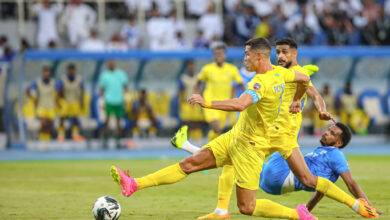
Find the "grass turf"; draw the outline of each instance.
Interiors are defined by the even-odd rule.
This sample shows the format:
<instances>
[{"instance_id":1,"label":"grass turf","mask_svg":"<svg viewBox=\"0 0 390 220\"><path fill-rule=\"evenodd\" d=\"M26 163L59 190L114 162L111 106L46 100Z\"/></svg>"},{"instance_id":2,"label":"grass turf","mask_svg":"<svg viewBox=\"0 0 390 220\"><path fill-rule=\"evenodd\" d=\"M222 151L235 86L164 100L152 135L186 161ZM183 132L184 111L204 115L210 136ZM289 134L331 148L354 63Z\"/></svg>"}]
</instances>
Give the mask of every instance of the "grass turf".
<instances>
[{"instance_id":1,"label":"grass turf","mask_svg":"<svg viewBox=\"0 0 390 220\"><path fill-rule=\"evenodd\" d=\"M129 198L122 197L119 188L111 179L109 172L109 168L113 163L121 168L131 168L131 176L141 176L178 161L180 159L159 160L120 160L116 161L100 160L68 161L34 161L12 162L0 162L0 207L1 219L93 219L91 212L92 205L97 198L104 195L110 195L119 200L122 208L121 219L194 219L211 211L215 208L217 191L218 177L221 170L211 170L208 174L197 173L176 184L151 188L136 193ZM390 185L389 178L390 156L349 156L349 163L354 177L377 209L387 214L380 216L381 219L390 219ZM346 206L326 198L324 198L314 210L313 214L321 219L356 219L361 218ZM281 196L268 195L259 190L256 198L268 198L291 208L310 199L311 193L303 192L292 193ZM232 219L249 219L250 217L240 215L235 205L235 194L230 204L230 212ZM337 183L343 190L347 191L344 182L340 179Z\"/></svg>"}]
</instances>

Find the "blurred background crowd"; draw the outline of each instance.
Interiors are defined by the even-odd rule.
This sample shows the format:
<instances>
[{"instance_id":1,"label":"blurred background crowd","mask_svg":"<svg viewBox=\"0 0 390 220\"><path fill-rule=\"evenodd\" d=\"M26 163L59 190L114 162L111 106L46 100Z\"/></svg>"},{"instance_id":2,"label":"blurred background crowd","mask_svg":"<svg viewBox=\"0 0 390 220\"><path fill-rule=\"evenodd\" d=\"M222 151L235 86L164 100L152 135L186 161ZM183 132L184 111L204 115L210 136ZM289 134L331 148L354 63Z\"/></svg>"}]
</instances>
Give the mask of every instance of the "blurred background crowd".
<instances>
[{"instance_id":1,"label":"blurred background crowd","mask_svg":"<svg viewBox=\"0 0 390 220\"><path fill-rule=\"evenodd\" d=\"M253 37L265 37L273 40L288 36L292 37L301 45L390 45L390 0L384 0L228 0L219 1L201 0L161 0L157 1L147 0L139 1L135 0L113 1L106 1L102 7L98 1L92 0L88 1L78 0L60 1L38 0L36 1L5 1L0 3L0 14L2 19L0 45L0 57L9 58L13 53L27 48L56 49L77 48L84 51L123 51L141 48L148 48L152 50L177 50L206 47L214 41L223 41L230 46L240 46L247 40ZM24 26L10 31L5 31L6 27L17 21ZM21 33L23 38L17 42Z\"/></svg>"},{"instance_id":2,"label":"blurred background crowd","mask_svg":"<svg viewBox=\"0 0 390 220\"><path fill-rule=\"evenodd\" d=\"M0 1L0 116L12 121L4 112L4 99L12 96L12 87L4 96L7 71L14 65L24 65L26 70L23 103L10 99L14 110L20 105L23 113L14 117L23 117L29 140L67 140L83 141L90 138L108 138L110 131L117 137L145 138L159 136L170 136L183 122L196 127L198 131L190 133L191 138L198 141L205 136L208 126L200 115L195 121L188 121L182 113L184 98L193 92L194 83L202 67L214 60L113 60L109 59L101 61L92 60L36 61L20 62L20 56L28 49L64 51L72 49L88 52L122 52L143 50L158 51L178 51L210 48L222 42L229 47L242 47L247 40L254 37L266 37L272 41L289 36L296 40L300 46L390 46L390 0L191 0L114 0L99 1L93 0L61 0L13 1ZM325 99L328 110L343 122L350 125L356 135L385 134L389 131L387 114L390 103L388 88L390 65L386 59L337 57L328 59L307 58L299 60L300 64L317 64L321 69L313 78L314 83ZM305 107L302 135L321 135L328 124L317 119L312 102ZM106 86L120 86L120 100L115 102L112 108L107 109ZM55 106L53 112L44 112L37 108L38 89L48 91L44 105ZM106 71L118 74L120 84L107 85L102 78ZM231 128L237 117L237 113L228 114L224 129ZM78 93L65 97L63 89L67 86L74 86L79 89ZM241 75L245 77L241 59L227 60L237 66ZM114 112L113 119L107 123L106 111ZM41 80L52 86L48 88L39 87ZM125 106L123 113L114 108L117 104ZM48 121L37 120L39 114L47 116ZM8 82L19 81L17 77L11 74ZM237 93L238 87L233 85L233 93ZM0 129L4 130L3 120ZM74 106L68 104L78 101Z\"/></svg>"}]
</instances>

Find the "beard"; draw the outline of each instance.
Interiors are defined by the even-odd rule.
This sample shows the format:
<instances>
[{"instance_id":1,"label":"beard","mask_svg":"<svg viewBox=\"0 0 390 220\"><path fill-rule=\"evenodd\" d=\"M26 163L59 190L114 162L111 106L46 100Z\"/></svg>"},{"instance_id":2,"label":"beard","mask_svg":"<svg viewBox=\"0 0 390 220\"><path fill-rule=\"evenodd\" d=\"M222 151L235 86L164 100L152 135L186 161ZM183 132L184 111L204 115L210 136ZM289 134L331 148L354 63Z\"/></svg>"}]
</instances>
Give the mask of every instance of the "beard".
<instances>
[{"instance_id":1,"label":"beard","mask_svg":"<svg viewBox=\"0 0 390 220\"><path fill-rule=\"evenodd\" d=\"M281 66L282 66L287 69L291 66L292 62L290 61L291 62L284 61L286 60L278 60L278 64ZM280 61L284 62L286 64L284 65L280 64Z\"/></svg>"},{"instance_id":2,"label":"beard","mask_svg":"<svg viewBox=\"0 0 390 220\"><path fill-rule=\"evenodd\" d=\"M321 139L320 142L322 147L323 146L334 146L336 142L332 142L328 143L325 141Z\"/></svg>"}]
</instances>

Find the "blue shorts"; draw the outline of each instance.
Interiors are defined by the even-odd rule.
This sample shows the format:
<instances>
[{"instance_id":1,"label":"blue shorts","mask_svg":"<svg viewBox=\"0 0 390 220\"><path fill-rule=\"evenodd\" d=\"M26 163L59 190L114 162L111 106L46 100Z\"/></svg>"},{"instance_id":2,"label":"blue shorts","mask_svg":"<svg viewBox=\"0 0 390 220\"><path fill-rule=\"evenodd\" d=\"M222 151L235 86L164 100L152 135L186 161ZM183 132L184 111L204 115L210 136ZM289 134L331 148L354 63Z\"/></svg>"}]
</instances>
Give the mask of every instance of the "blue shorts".
<instances>
[{"instance_id":1,"label":"blue shorts","mask_svg":"<svg viewBox=\"0 0 390 220\"><path fill-rule=\"evenodd\" d=\"M290 172L290 169L287 162L285 160L280 154L281 153L273 153L270 157L268 161L264 163L262 171L260 175L260 181L259 185L261 189L263 189L266 193L276 195L280 195L281 193L282 188L283 184Z\"/></svg>"}]
</instances>

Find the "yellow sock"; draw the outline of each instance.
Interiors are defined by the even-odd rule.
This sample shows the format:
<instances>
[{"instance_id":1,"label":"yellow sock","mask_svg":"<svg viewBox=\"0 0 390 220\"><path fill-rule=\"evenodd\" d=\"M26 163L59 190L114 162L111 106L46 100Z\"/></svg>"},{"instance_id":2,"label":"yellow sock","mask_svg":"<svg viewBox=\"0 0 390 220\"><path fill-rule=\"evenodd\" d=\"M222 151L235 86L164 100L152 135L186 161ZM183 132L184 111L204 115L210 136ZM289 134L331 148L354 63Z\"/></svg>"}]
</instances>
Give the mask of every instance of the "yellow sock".
<instances>
[{"instance_id":1,"label":"yellow sock","mask_svg":"<svg viewBox=\"0 0 390 220\"><path fill-rule=\"evenodd\" d=\"M356 201L357 200L353 198L343 191L330 181L327 179L320 177L318 177L317 186L316 185L316 190L322 193L328 197L337 201L345 204L352 208Z\"/></svg>"},{"instance_id":2,"label":"yellow sock","mask_svg":"<svg viewBox=\"0 0 390 220\"><path fill-rule=\"evenodd\" d=\"M44 133L43 135L44 139L42 140L49 141L51 140L51 134L47 133Z\"/></svg>"},{"instance_id":3,"label":"yellow sock","mask_svg":"<svg viewBox=\"0 0 390 220\"><path fill-rule=\"evenodd\" d=\"M252 216L258 216L272 218L277 218L294 219L298 220L299 216L296 210L294 209L288 208L272 201L264 199L257 199L255 208L252 214Z\"/></svg>"},{"instance_id":4,"label":"yellow sock","mask_svg":"<svg viewBox=\"0 0 390 220\"><path fill-rule=\"evenodd\" d=\"M39 135L39 140L43 140L41 141L45 140L46 134L47 133L40 132Z\"/></svg>"},{"instance_id":5,"label":"yellow sock","mask_svg":"<svg viewBox=\"0 0 390 220\"><path fill-rule=\"evenodd\" d=\"M72 127L72 134L74 135L78 134L77 135L79 134L79 130L78 125L77 127L76 125Z\"/></svg>"},{"instance_id":6,"label":"yellow sock","mask_svg":"<svg viewBox=\"0 0 390 220\"><path fill-rule=\"evenodd\" d=\"M175 164L167 167L160 170L156 172L140 178L135 178L138 188L141 189L153 186L168 184L174 183L179 181L187 177L187 174L183 172L183 171L178 163Z\"/></svg>"},{"instance_id":7,"label":"yellow sock","mask_svg":"<svg viewBox=\"0 0 390 220\"><path fill-rule=\"evenodd\" d=\"M219 178L218 193L218 201L217 208L223 209L227 210L229 205L230 199L234 184L234 170L233 166L229 165L225 165L223 168L221 175Z\"/></svg>"},{"instance_id":8,"label":"yellow sock","mask_svg":"<svg viewBox=\"0 0 390 220\"><path fill-rule=\"evenodd\" d=\"M156 135L157 133L157 128L152 126L152 127L149 128L149 133L152 135Z\"/></svg>"},{"instance_id":9,"label":"yellow sock","mask_svg":"<svg viewBox=\"0 0 390 220\"><path fill-rule=\"evenodd\" d=\"M214 139L220 134L218 133L217 133L212 130L210 130L208 134L208 142L210 142Z\"/></svg>"},{"instance_id":10,"label":"yellow sock","mask_svg":"<svg viewBox=\"0 0 390 220\"><path fill-rule=\"evenodd\" d=\"M65 136L65 128L63 127L59 127L58 130L58 135Z\"/></svg>"}]
</instances>

